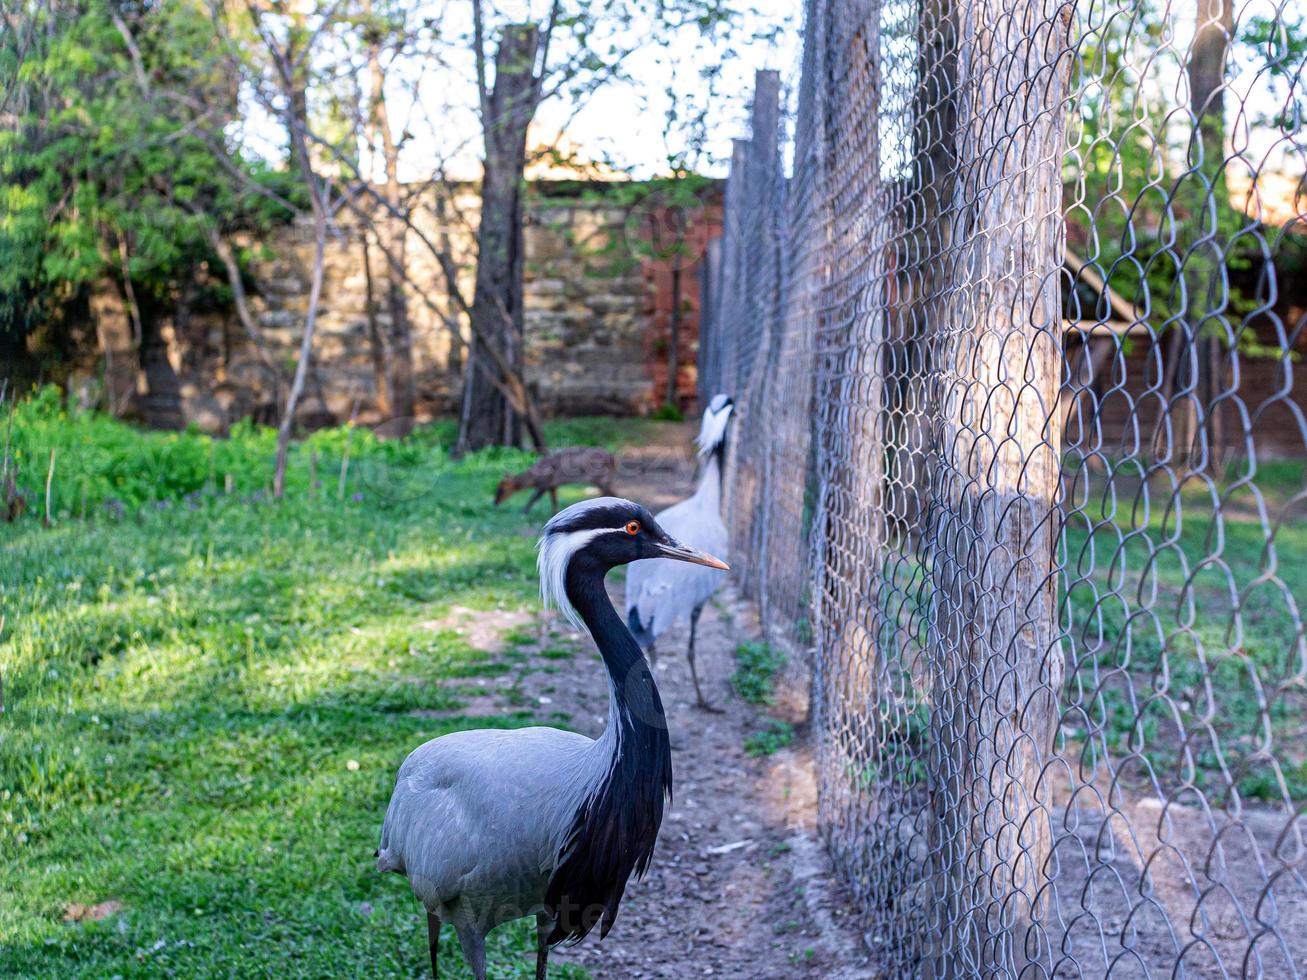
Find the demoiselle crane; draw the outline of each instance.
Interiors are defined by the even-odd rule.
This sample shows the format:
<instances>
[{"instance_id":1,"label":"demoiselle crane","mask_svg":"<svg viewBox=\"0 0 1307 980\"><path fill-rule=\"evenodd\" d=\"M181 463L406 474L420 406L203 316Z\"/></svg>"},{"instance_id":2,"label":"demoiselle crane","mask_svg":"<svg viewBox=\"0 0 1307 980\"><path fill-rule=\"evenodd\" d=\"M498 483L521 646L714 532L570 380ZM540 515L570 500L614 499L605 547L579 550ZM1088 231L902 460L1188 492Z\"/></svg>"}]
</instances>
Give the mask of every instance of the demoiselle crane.
<instances>
[{"instance_id":1,"label":"demoiselle crane","mask_svg":"<svg viewBox=\"0 0 1307 980\"><path fill-rule=\"evenodd\" d=\"M710 567L693 569L688 575L662 559L634 562L627 571L625 604L629 627L652 663L656 658L656 641L674 622L688 617L689 635L687 654L698 707L715 711L704 699L698 678L695 657L695 640L698 621L702 610L725 577ZM696 445L704 462L694 495L658 513L657 522L678 539L711 553L725 555L729 539L720 511L727 429L733 412L733 402L727 395L717 394L704 413Z\"/></svg>"},{"instance_id":2,"label":"demoiselle crane","mask_svg":"<svg viewBox=\"0 0 1307 980\"><path fill-rule=\"evenodd\" d=\"M377 868L404 874L426 910L432 975L436 977L441 924L453 924L468 964L478 980L486 977L485 937L496 925L531 914L537 916L537 980L545 978L548 949L559 942L581 940L599 923L601 938L611 929L629 876L643 874L650 862L672 780L669 737L660 696L642 651L609 601L603 581L610 568L653 556L725 570L723 561L675 541L645 507L621 498L601 497L573 504L549 520L540 539L538 559L542 598L592 635L607 670L610 694L607 727L598 739L547 727L461 731L429 741L412 752L401 766L383 826Z\"/></svg>"}]
</instances>

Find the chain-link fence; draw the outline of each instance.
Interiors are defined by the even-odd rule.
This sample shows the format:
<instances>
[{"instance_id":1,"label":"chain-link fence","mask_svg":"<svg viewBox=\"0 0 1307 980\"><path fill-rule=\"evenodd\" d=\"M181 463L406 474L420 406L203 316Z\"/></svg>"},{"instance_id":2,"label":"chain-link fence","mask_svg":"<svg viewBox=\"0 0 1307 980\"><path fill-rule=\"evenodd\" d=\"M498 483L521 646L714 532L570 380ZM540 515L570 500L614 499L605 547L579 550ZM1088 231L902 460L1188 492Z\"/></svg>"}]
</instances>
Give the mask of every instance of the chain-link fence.
<instances>
[{"instance_id":1,"label":"chain-link fence","mask_svg":"<svg viewBox=\"0 0 1307 980\"><path fill-rule=\"evenodd\" d=\"M809 0L795 98L783 101L779 74L760 73L749 140L736 143L727 190L724 238L707 256L699 392L734 394L739 414L728 485L734 560L774 642L812 652L823 827L836 860L867 914L868 939L890 977L1296 977L1307 975L1307 480L1307 396L1293 384L1307 349L1307 224L1304 220L1305 16L1295 3L1218 0L1058 3L1047 0Z\"/></svg>"}]
</instances>

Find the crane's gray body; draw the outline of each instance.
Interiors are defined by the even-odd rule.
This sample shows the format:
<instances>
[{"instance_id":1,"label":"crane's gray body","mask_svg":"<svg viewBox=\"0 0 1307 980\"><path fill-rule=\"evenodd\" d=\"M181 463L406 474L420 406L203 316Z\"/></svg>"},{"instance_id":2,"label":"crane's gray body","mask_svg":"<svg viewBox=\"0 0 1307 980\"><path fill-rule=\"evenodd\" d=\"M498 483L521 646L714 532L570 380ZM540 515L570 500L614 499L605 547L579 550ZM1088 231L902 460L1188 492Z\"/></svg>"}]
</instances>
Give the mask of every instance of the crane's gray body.
<instances>
[{"instance_id":1,"label":"crane's gray body","mask_svg":"<svg viewBox=\"0 0 1307 980\"><path fill-rule=\"evenodd\" d=\"M428 911L460 932L471 929L482 935L504 922L543 911L547 886L579 807L601 782L612 764L613 748L608 730L597 740L552 728L535 727L513 730L477 730L452 733L430 741L415 749L401 766L383 826L377 868L407 875L413 892Z\"/></svg>"},{"instance_id":2,"label":"crane's gray body","mask_svg":"<svg viewBox=\"0 0 1307 980\"><path fill-rule=\"evenodd\" d=\"M724 572L701 566L687 567L670 559L647 559L631 563L627 568L626 589L626 610L628 621L639 623L641 630L635 635L651 644L678 620L687 619L706 604L725 579ZM719 454L715 453L708 458L695 493L690 497L656 514L659 525L684 543L727 559L728 533L720 513L721 479Z\"/></svg>"}]
</instances>

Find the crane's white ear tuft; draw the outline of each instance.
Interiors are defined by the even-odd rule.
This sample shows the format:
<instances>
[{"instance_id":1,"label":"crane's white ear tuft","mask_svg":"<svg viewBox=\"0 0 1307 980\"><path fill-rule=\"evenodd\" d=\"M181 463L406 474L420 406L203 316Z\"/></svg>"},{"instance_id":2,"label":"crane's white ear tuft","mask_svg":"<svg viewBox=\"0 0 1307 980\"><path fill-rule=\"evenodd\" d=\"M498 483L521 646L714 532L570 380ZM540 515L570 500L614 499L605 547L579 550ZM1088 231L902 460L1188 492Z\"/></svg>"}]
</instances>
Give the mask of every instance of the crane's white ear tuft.
<instances>
[{"instance_id":1,"label":"crane's white ear tuft","mask_svg":"<svg viewBox=\"0 0 1307 980\"><path fill-rule=\"evenodd\" d=\"M714 412L714 407L723 396L717 396L704 413L700 431L695 441L699 456L706 456L721 444L725 431L733 410L733 404L728 401Z\"/></svg>"},{"instance_id":2,"label":"crane's white ear tuft","mask_svg":"<svg viewBox=\"0 0 1307 980\"><path fill-rule=\"evenodd\" d=\"M597 535L610 532L611 528L600 528L571 531L549 531L548 527L537 543L538 553L537 563L540 580L541 599L545 608L556 607L577 630L585 628L583 622L567 597L565 585L568 565L574 553Z\"/></svg>"}]
</instances>

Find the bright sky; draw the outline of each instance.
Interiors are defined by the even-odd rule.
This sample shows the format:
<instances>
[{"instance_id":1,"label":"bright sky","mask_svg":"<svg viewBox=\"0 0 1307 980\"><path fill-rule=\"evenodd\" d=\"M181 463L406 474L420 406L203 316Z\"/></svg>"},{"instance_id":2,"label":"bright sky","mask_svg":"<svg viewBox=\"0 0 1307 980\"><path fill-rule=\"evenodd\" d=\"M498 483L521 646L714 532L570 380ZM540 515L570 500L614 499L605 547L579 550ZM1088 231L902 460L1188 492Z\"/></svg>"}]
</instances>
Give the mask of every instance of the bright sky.
<instances>
[{"instance_id":1,"label":"bright sky","mask_svg":"<svg viewBox=\"0 0 1307 980\"><path fill-rule=\"evenodd\" d=\"M748 106L757 69L779 69L786 90L797 84L800 58L801 0L754 0L753 8L732 33L703 34L696 25L687 26L661 44L631 42L651 30L647 18L595 42L639 49L623 63L625 77L609 82L578 104L565 93L548 99L538 112L530 139L532 146L561 144L586 161L610 161L640 178L667 172L669 154L685 153L689 142L685 120L707 105L703 151L684 160L691 169L714 176L725 176L733 138L748 135ZM401 179L423 181L442 165L450 177L476 179L480 173L480 123L477 117L474 60L465 39L472 32L470 0L428 0L407 16L410 29L427 18L446 40L434 46L439 56L409 55L389 68L387 97L394 132L408 134L401 157ZM1264 122L1278 108L1284 89L1259 73L1258 53L1240 45L1226 100L1232 141L1255 168L1286 169L1284 139ZM1183 6L1170 16L1171 43L1149 54L1146 37L1133 38L1132 59L1148 65L1154 92L1174 91L1177 109L1170 123L1182 129L1191 124L1185 110L1184 62L1194 26L1191 8ZM881 91L882 164L893 171L906 162L891 149L906 146L910 132L902 120L910 114L915 77L910 71L893 71ZM887 64L912 65L915 45L910 16L911 4L889 0L882 15L882 57ZM494 39L504 24L544 18L549 0L502 0L486 4L488 56L493 61ZM246 131L263 153L281 156L280 126L274 120L253 121ZM1274 17L1287 0L1239 0L1240 15ZM709 66L720 66L715 95L709 102L699 72ZM343 84L367 85L366 72L344 73ZM566 31L551 52L551 64L566 54ZM665 134L669 107L678 111L681 124ZM1302 161L1290 159L1286 171L1296 171Z\"/></svg>"},{"instance_id":2,"label":"bright sky","mask_svg":"<svg viewBox=\"0 0 1307 980\"><path fill-rule=\"evenodd\" d=\"M685 152L688 140L683 128L664 138L668 108L675 106L682 118L706 103L700 69L713 64L722 66L709 114L703 153L688 162L697 171L724 177L732 138L747 134L748 105L756 69L778 68L784 77L797 76L802 6L795 0L756 0L755 7L730 38L720 32L706 37L695 27L682 28L666 45L644 44L622 64L626 78L609 81L579 104L562 93L547 100L538 111L530 142L552 146L561 130L567 134L563 143L588 160L610 160L641 178L667 171L667 155ZM474 63L470 52L451 46L448 64L423 67L416 101L411 98L412 78L396 80L387 96L397 119L406 117L411 138L403 158L405 180L429 177L433 162L444 157L452 177L479 177L479 123L475 114ZM545 1L499 3L486 6L494 11L486 31L493 36L497 25L545 16ZM470 3L442 5L442 31L454 36L470 32ZM774 39L754 40L753 33L780 25ZM631 31L613 37L620 46L631 46Z\"/></svg>"}]
</instances>

